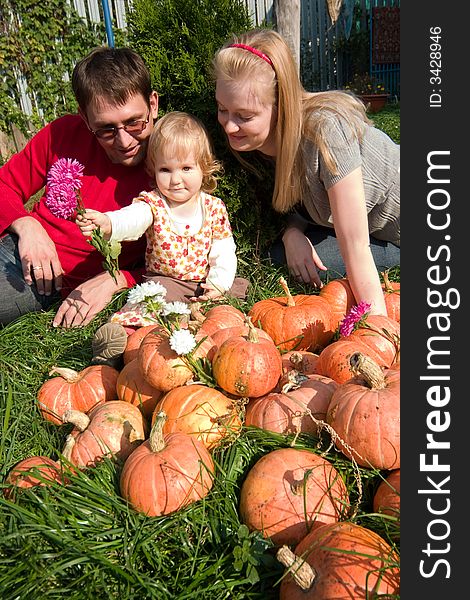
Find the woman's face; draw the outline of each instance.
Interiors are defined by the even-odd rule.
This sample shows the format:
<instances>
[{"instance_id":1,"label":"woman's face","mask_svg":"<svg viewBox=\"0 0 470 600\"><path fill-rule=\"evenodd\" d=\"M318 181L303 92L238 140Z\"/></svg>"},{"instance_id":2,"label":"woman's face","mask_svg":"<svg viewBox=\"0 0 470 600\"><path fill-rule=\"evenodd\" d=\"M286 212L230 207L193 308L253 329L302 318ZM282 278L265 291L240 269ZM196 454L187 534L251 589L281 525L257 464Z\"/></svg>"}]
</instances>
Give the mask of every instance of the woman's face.
<instances>
[{"instance_id":1,"label":"woman's face","mask_svg":"<svg viewBox=\"0 0 470 600\"><path fill-rule=\"evenodd\" d=\"M263 86L268 85L261 82L256 85L249 81L232 81L218 80L216 84L216 100L218 107L218 120L225 132L232 150L243 152L257 150L269 156L276 156L275 135L277 112L273 104L262 100Z\"/></svg>"}]
</instances>

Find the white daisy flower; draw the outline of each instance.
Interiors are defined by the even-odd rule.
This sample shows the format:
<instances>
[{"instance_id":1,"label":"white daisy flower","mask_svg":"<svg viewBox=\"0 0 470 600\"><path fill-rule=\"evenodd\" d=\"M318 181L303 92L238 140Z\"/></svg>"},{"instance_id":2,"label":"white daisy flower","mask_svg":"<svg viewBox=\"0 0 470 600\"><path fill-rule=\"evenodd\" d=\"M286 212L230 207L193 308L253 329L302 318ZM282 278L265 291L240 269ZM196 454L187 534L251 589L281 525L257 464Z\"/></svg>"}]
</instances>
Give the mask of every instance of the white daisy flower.
<instances>
[{"instance_id":1,"label":"white daisy flower","mask_svg":"<svg viewBox=\"0 0 470 600\"><path fill-rule=\"evenodd\" d=\"M160 296L161 301L166 295L167 291L165 287L159 283L154 281L147 281L130 289L127 296L128 301L134 304L137 304L156 297L156 296Z\"/></svg>"},{"instance_id":2,"label":"white daisy flower","mask_svg":"<svg viewBox=\"0 0 470 600\"><path fill-rule=\"evenodd\" d=\"M169 339L169 344L172 350L173 350L179 355L185 355L189 353L194 349L197 344L196 340L193 334L188 330L183 329L181 330L177 330L172 333Z\"/></svg>"},{"instance_id":3,"label":"white daisy flower","mask_svg":"<svg viewBox=\"0 0 470 600\"><path fill-rule=\"evenodd\" d=\"M190 315L191 311L187 303L178 301L173 301L175 302L165 303L162 309L162 315L167 316L171 314L180 315Z\"/></svg>"}]
</instances>

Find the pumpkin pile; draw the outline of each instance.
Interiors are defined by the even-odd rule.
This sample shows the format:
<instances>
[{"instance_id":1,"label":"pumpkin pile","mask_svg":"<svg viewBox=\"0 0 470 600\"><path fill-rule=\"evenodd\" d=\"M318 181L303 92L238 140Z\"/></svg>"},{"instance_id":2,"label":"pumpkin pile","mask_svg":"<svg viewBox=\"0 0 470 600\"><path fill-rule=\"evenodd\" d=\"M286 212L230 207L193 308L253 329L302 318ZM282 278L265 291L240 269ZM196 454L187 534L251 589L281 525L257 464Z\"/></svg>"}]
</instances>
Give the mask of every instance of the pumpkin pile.
<instances>
[{"instance_id":1,"label":"pumpkin pile","mask_svg":"<svg viewBox=\"0 0 470 600\"><path fill-rule=\"evenodd\" d=\"M380 470L372 510L399 523L400 419L399 319L399 289L383 277L389 316L362 315L351 332L342 335L340 325L354 306L354 296L346 278L329 282L317 295L292 295L283 277L279 282L285 294L257 302L246 313L228 304L214 306L205 313L195 310L189 328L197 345L188 355L176 353L169 331L160 325L143 326L129 333L121 371L105 365L89 366L79 372L55 366L37 393L38 408L45 420L59 427L69 427L59 462L47 457L31 457L15 466L8 477L10 498L13 490L38 485L67 484L73 470L93 469L105 456L121 462L120 494L134 510L152 517L167 516L209 495L218 475L214 452L243 435L246 427L262 429L285 437L286 446L266 453L248 467L239 490L239 519L250 529L269 539L286 571L280 590L281 598L349 598L349 586L354 586L354 598L397 593L399 577L398 558L385 540L369 529L355 524L353 501L340 470L320 452L319 440L326 439L341 458L363 468ZM295 447L298 435L313 439L309 449Z\"/></svg>"}]
</instances>

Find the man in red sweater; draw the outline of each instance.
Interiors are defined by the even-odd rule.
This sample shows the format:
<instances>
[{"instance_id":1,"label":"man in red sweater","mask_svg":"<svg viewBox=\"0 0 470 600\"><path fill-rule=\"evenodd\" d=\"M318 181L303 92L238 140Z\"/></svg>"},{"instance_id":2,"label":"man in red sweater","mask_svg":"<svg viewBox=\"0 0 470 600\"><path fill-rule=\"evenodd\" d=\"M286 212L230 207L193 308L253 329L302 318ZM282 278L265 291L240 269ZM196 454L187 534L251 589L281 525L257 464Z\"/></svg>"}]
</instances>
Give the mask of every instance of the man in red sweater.
<instances>
[{"instance_id":1,"label":"man in red sweater","mask_svg":"<svg viewBox=\"0 0 470 600\"><path fill-rule=\"evenodd\" d=\"M84 207L102 211L115 210L127 205L142 191L152 189L152 181L145 169L145 159L148 141L158 110L158 95L151 87L149 72L140 56L128 48L103 48L94 50L76 65L72 78L72 87L79 106L79 114L62 116L46 126L31 139L22 151L13 156L0 170L0 323L5 324L23 314L48 308L56 302L62 300L53 322L53 326L72 327L85 325L109 303L115 293L137 283L143 270L145 239L123 243L116 282L102 266L103 257L83 236L73 219L58 218L51 213L45 202L47 175L52 165L60 158L76 160L84 166L80 193ZM43 193L30 212L24 208L24 204L41 189Z\"/></svg>"}]
</instances>

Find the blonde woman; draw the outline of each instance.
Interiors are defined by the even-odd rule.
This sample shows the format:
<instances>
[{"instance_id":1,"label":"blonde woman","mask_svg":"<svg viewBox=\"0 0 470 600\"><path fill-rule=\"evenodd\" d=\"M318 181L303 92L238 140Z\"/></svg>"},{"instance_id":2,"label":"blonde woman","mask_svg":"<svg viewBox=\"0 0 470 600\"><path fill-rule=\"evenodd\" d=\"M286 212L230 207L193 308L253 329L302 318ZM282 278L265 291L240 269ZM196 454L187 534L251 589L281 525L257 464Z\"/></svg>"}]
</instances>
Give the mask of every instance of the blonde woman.
<instances>
[{"instance_id":1,"label":"blonde woman","mask_svg":"<svg viewBox=\"0 0 470 600\"><path fill-rule=\"evenodd\" d=\"M400 211L399 148L387 135L373 126L367 117L362 102L349 93L338 91L309 93L302 86L292 54L286 42L277 32L267 29L256 29L231 39L216 53L213 62L218 118L233 152L246 167L250 166L243 153L256 151L275 164L275 183L272 202L275 211L289 214L287 226L282 235L283 253L272 252L273 261L285 260L292 275L299 280L317 287L323 285L318 271L328 271L333 277L347 274L357 302L364 301L370 303L373 314L387 314L377 270L399 264L400 229L399 222Z\"/></svg>"}]
</instances>

